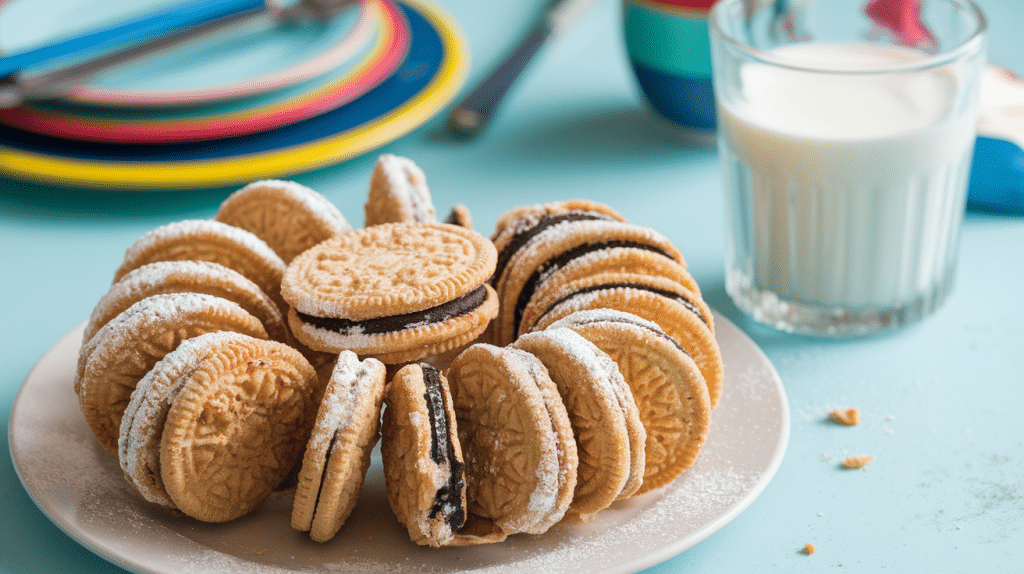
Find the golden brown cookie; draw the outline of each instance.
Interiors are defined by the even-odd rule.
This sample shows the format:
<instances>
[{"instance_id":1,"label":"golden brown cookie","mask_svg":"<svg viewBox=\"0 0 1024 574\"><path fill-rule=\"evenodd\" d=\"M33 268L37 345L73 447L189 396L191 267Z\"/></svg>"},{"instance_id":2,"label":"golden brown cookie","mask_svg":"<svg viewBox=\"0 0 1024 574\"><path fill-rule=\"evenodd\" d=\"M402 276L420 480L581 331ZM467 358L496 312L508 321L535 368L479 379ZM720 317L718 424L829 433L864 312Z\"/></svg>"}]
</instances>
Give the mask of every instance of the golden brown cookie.
<instances>
[{"instance_id":1,"label":"golden brown cookie","mask_svg":"<svg viewBox=\"0 0 1024 574\"><path fill-rule=\"evenodd\" d=\"M578 458L569 420L556 388L539 359L523 350L478 344L467 349L454 360L448 373L461 443L466 463L467 498L470 513L492 522L507 534L543 532L560 519L568 507L575 487Z\"/></svg>"},{"instance_id":2,"label":"golden brown cookie","mask_svg":"<svg viewBox=\"0 0 1024 574\"><path fill-rule=\"evenodd\" d=\"M295 181L263 180L251 183L234 192L222 202L215 216L216 220L250 231L265 242L286 264L303 251L332 236L353 230L351 226L336 206L319 193Z\"/></svg>"},{"instance_id":3,"label":"golden brown cookie","mask_svg":"<svg viewBox=\"0 0 1024 574\"><path fill-rule=\"evenodd\" d=\"M336 535L355 506L370 463L370 454L378 439L380 415L385 385L385 366L374 358L362 361L350 351L340 353L319 406L312 432L307 443L294 499L291 520L292 527L300 531L309 531L313 541L326 542Z\"/></svg>"},{"instance_id":4,"label":"golden brown cookie","mask_svg":"<svg viewBox=\"0 0 1024 574\"><path fill-rule=\"evenodd\" d=\"M146 264L158 261L189 260L211 261L237 271L258 285L283 311L287 309L280 297L280 285L285 266L284 262L265 242L249 231L213 220L184 220L161 226L145 234L134 242L126 251L123 262L115 273L114 282L118 281L129 272Z\"/></svg>"},{"instance_id":5,"label":"golden brown cookie","mask_svg":"<svg viewBox=\"0 0 1024 574\"><path fill-rule=\"evenodd\" d=\"M102 326L133 304L151 295L188 292L205 293L233 301L262 322L270 338L290 344L292 339L280 309L261 288L238 272L216 263L201 261L182 260L178 261L161 261L145 265L130 272L114 284L95 306L83 334L83 342L87 342Z\"/></svg>"},{"instance_id":6,"label":"golden brown cookie","mask_svg":"<svg viewBox=\"0 0 1024 574\"><path fill-rule=\"evenodd\" d=\"M571 329L551 329L522 336L511 346L531 353L540 359L557 387L569 417L576 442L579 462L576 486L568 512L588 522L599 511L611 505L622 492L631 473L631 445L639 443L641 451L647 435L640 425L640 435L631 439L626 414L619 398L624 393L632 405L632 415L638 417L636 406L616 363L605 353ZM619 394L616 387L626 392ZM642 467L637 474L643 475Z\"/></svg>"},{"instance_id":7,"label":"golden brown cookie","mask_svg":"<svg viewBox=\"0 0 1024 574\"><path fill-rule=\"evenodd\" d=\"M383 154L377 159L371 179L368 199L365 205L365 226L368 227L384 223L436 223L436 213L423 171L410 159L390 154Z\"/></svg>"},{"instance_id":8,"label":"golden brown cookie","mask_svg":"<svg viewBox=\"0 0 1024 574\"><path fill-rule=\"evenodd\" d=\"M389 364L416 361L461 346L477 338L497 312L496 296L486 280L493 270L496 254L493 245L479 233L449 224L391 224L382 224L334 237L306 251L290 263L284 277L282 294L292 307L288 315L289 323L297 339L314 349L331 353L349 349L362 356L371 356Z\"/></svg>"},{"instance_id":9,"label":"golden brown cookie","mask_svg":"<svg viewBox=\"0 0 1024 574\"><path fill-rule=\"evenodd\" d=\"M468 207L462 204L457 204L453 206L444 222L469 229L473 229L473 221L471 213Z\"/></svg>"},{"instance_id":10,"label":"golden brown cookie","mask_svg":"<svg viewBox=\"0 0 1024 574\"><path fill-rule=\"evenodd\" d=\"M616 221L594 220L566 221L548 228L533 236L513 253L502 269L500 257L493 284L499 297L500 312L495 320L493 344L508 345L515 339L525 306L544 277L588 254L612 248L631 247L657 252L683 265L683 259L677 248L665 237L652 229Z\"/></svg>"},{"instance_id":11,"label":"golden brown cookie","mask_svg":"<svg viewBox=\"0 0 1024 574\"><path fill-rule=\"evenodd\" d=\"M723 381L723 363L719 347L714 335L713 315L705 302L678 283L665 278L642 274L616 273L603 273L583 278L548 290L533 301L536 318L532 329L540 330L577 310L607 308L631 313L656 323L668 334L677 340L696 362L706 382L713 409L717 405Z\"/></svg>"},{"instance_id":12,"label":"golden brown cookie","mask_svg":"<svg viewBox=\"0 0 1024 574\"><path fill-rule=\"evenodd\" d=\"M566 220L595 219L615 220L623 222L627 221L623 216L609 206L593 201L581 199L573 199L546 203L520 206L503 213L497 220L492 238L497 245L505 245L513 236L538 233L537 227L547 227ZM517 238L516 242L525 243L524 238Z\"/></svg>"},{"instance_id":13,"label":"golden brown cookie","mask_svg":"<svg viewBox=\"0 0 1024 574\"><path fill-rule=\"evenodd\" d=\"M176 394L166 416L160 445L160 472L166 491L176 507L186 515L205 522L224 522L245 515L266 499L290 472L301 457L317 410L315 399L317 382L315 370L298 351L279 342L238 336L217 345L216 353L204 359Z\"/></svg>"},{"instance_id":14,"label":"golden brown cookie","mask_svg":"<svg viewBox=\"0 0 1024 574\"><path fill-rule=\"evenodd\" d=\"M706 439L711 419L711 407L707 387L697 366L679 344L656 324L631 314L608 309L578 311L552 324L549 328L570 328L589 340L613 358L632 391L647 433L644 482L636 494L647 492L665 485L694 463Z\"/></svg>"},{"instance_id":15,"label":"golden brown cookie","mask_svg":"<svg viewBox=\"0 0 1024 574\"><path fill-rule=\"evenodd\" d=\"M131 306L100 329L82 349L84 369L75 383L81 409L90 427L102 445L116 455L122 415L137 384L154 365L186 339L205 333L217 331L233 331L264 339L268 336L260 321L233 302L206 294L176 293L151 296Z\"/></svg>"},{"instance_id":16,"label":"golden brown cookie","mask_svg":"<svg viewBox=\"0 0 1024 574\"><path fill-rule=\"evenodd\" d=\"M448 545L466 521L466 489L463 458L449 386L446 378L434 367L426 363L408 364L398 371L387 387L382 427L381 451L386 489L390 506L401 524L406 527L412 540L418 544L436 547Z\"/></svg>"}]
</instances>

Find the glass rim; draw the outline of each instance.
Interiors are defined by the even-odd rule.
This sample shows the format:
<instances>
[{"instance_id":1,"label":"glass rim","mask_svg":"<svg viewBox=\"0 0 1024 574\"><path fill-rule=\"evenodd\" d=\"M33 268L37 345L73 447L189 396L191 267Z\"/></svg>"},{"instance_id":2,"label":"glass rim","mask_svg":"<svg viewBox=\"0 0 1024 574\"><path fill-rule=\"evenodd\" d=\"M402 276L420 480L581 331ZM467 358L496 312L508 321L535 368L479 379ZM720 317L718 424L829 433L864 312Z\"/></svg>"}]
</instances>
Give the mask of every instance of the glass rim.
<instances>
[{"instance_id":1,"label":"glass rim","mask_svg":"<svg viewBox=\"0 0 1024 574\"><path fill-rule=\"evenodd\" d=\"M840 75L858 75L900 73L923 70L941 66L958 59L965 54L979 50L987 35L988 21L980 7L972 0L939 0L949 5L963 7L975 17L977 24L976 28L970 36L955 46L911 63L877 68L854 69L850 70L822 68L817 66L797 64L786 58L781 58L766 51L753 47L728 33L721 24L725 11L730 7L740 4L748 4L750 0L718 0L712 7L708 17L708 21L712 37L716 36L752 59L760 63L802 72L835 74ZM789 45L800 43L795 41Z\"/></svg>"}]
</instances>

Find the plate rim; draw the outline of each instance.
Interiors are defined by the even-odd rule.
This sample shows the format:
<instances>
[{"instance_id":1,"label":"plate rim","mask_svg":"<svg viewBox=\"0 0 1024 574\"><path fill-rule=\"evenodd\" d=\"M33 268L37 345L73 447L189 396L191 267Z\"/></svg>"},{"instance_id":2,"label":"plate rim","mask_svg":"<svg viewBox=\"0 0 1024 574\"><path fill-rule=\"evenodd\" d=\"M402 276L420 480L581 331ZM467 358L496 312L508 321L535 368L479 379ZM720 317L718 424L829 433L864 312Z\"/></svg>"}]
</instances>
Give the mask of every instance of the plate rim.
<instances>
[{"instance_id":1,"label":"plate rim","mask_svg":"<svg viewBox=\"0 0 1024 574\"><path fill-rule=\"evenodd\" d=\"M676 556L705 540L738 517L759 497L778 472L787 449L791 430L791 411L783 383L774 366L758 345L736 325L714 310L716 333L724 326L735 344L742 344L757 357L769 380L760 382L776 395L781 408L779 422L780 434L776 437L770 460L755 482L747 488L739 498L733 501L722 512L692 532L672 543L663 545L656 550L621 562L599 571L604 574L632 574L659 564ZM76 542L107 561L133 572L151 574L167 574L168 569L158 569L141 561L120 555L88 537L38 497L37 493L29 487L19 457L16 435L16 422L22 419L21 410L25 408L22 397L27 391L29 381L38 376L37 372L67 349L77 353L80 337L85 325L83 321L59 337L41 356L30 370L16 396L11 411L8 428L9 453L18 479L36 507L55 525Z\"/></svg>"}]
</instances>

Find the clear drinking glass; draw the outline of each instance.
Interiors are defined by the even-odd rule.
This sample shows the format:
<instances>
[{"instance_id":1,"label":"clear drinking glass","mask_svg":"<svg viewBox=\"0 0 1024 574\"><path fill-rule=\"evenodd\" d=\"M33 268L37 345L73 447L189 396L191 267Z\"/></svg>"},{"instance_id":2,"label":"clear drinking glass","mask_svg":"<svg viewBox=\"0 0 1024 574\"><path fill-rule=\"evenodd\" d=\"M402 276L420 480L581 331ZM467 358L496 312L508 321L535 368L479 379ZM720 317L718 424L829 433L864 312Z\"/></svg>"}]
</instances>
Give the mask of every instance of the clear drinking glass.
<instances>
[{"instance_id":1,"label":"clear drinking glass","mask_svg":"<svg viewBox=\"0 0 1024 574\"><path fill-rule=\"evenodd\" d=\"M709 15L713 75L728 215L726 267L726 289L738 306L758 321L785 331L832 336L863 335L918 321L939 306L953 283L976 127L980 76L986 60L986 20L971 0L921 0L921 14L912 13L918 3L906 0L777 0L719 0Z\"/></svg>"}]
</instances>

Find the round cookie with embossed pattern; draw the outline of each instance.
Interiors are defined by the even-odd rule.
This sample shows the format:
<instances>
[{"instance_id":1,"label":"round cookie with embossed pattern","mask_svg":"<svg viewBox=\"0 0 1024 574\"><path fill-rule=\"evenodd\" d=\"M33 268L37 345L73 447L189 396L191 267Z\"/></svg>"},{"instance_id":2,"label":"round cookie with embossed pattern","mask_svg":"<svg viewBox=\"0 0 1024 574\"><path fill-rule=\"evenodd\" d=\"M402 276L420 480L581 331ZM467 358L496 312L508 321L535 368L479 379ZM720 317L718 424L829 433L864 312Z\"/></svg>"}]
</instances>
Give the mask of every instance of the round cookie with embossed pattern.
<instances>
[{"instance_id":1,"label":"round cookie with embossed pattern","mask_svg":"<svg viewBox=\"0 0 1024 574\"><path fill-rule=\"evenodd\" d=\"M389 503L397 518L407 529L412 540L418 544L436 547L450 544L466 521L466 497L465 468L449 386L446 378L434 367L426 363L412 363L401 368L387 385L382 426L381 451L386 489Z\"/></svg>"},{"instance_id":2,"label":"round cookie with embossed pattern","mask_svg":"<svg viewBox=\"0 0 1024 574\"><path fill-rule=\"evenodd\" d=\"M287 317L294 335L311 348L328 352L351 350L362 356L371 356L389 364L412 362L456 348L477 338L497 312L497 300L493 289L484 282L494 269L496 253L492 244L477 232L449 224L386 223L336 236L304 252L289 264L282 285L282 294L291 307Z\"/></svg>"},{"instance_id":3,"label":"round cookie with embossed pattern","mask_svg":"<svg viewBox=\"0 0 1024 574\"><path fill-rule=\"evenodd\" d=\"M165 489L176 507L185 514L204 522L225 522L247 514L265 500L293 469L301 457L317 411L316 395L317 377L313 366L296 350L279 342L240 336L219 344L214 354L204 359L176 394L166 415L160 445L160 470Z\"/></svg>"},{"instance_id":4,"label":"round cookie with embossed pattern","mask_svg":"<svg viewBox=\"0 0 1024 574\"><path fill-rule=\"evenodd\" d=\"M563 517L572 499L577 477L578 455L569 418L557 389L542 362L535 356L523 350L476 343L453 360L448 373L461 443L466 463L467 500L470 513L491 521L508 535L523 532L537 534L544 532Z\"/></svg>"},{"instance_id":5,"label":"round cookie with embossed pattern","mask_svg":"<svg viewBox=\"0 0 1024 574\"><path fill-rule=\"evenodd\" d=\"M569 328L580 334L613 358L630 387L647 433L645 471L639 494L664 486L694 463L707 437L711 419L711 405L706 384L697 366L676 340L668 335L655 323L629 313L608 309L578 311L552 324L549 328Z\"/></svg>"},{"instance_id":6,"label":"round cookie with embossed pattern","mask_svg":"<svg viewBox=\"0 0 1024 574\"><path fill-rule=\"evenodd\" d=\"M541 360L556 386L566 408L576 442L579 461L576 486L568 512L587 522L599 511L609 506L625 492L632 494L639 486L642 479L646 436L632 395L616 364L608 355L571 329L551 329L522 336L511 346L527 351ZM620 403L620 397L627 399Z\"/></svg>"},{"instance_id":7,"label":"round cookie with embossed pattern","mask_svg":"<svg viewBox=\"0 0 1024 574\"><path fill-rule=\"evenodd\" d=\"M222 202L215 216L216 220L250 231L262 240L287 263L301 252L334 235L351 231L352 227L336 206L319 193L295 181L271 180L261 180L249 184L231 194Z\"/></svg>"},{"instance_id":8,"label":"round cookie with embossed pattern","mask_svg":"<svg viewBox=\"0 0 1024 574\"><path fill-rule=\"evenodd\" d=\"M100 329L81 350L83 369L75 384L81 409L92 431L103 446L116 454L122 415L138 382L149 372L154 365L186 339L205 333L219 331L233 331L263 339L268 336L261 322L232 301L205 294L189 293L176 293L151 296L131 306Z\"/></svg>"},{"instance_id":9,"label":"round cookie with embossed pattern","mask_svg":"<svg viewBox=\"0 0 1024 574\"><path fill-rule=\"evenodd\" d=\"M300 531L308 531L315 542L326 542L337 534L355 506L370 463L370 454L378 439L379 423L385 385L385 366L375 359L360 360L354 353L347 351L339 354L318 409L313 428L306 446L298 479L291 518L292 527Z\"/></svg>"}]
</instances>

